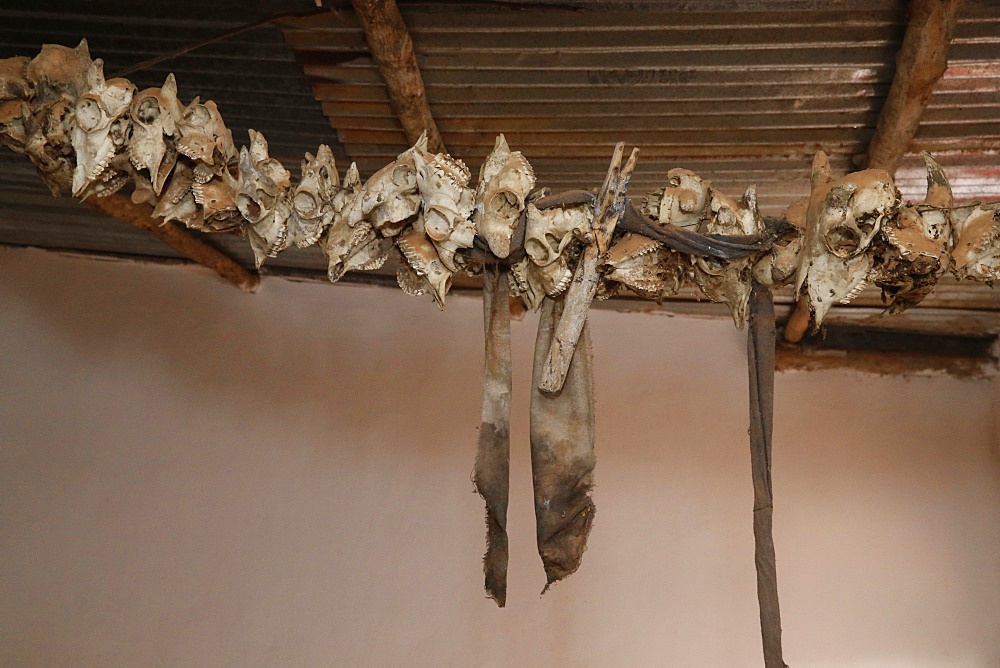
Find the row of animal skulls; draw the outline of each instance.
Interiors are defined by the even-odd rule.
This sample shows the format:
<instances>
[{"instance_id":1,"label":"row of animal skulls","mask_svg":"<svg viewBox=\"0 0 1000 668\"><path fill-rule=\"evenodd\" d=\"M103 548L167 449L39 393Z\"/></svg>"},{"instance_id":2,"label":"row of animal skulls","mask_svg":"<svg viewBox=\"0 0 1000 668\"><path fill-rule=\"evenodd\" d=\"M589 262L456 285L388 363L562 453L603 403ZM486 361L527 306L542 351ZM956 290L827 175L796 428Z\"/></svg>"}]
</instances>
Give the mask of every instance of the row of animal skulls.
<instances>
[{"instance_id":1,"label":"row of animal skulls","mask_svg":"<svg viewBox=\"0 0 1000 668\"><path fill-rule=\"evenodd\" d=\"M173 74L159 87L138 91L127 79L104 79L102 60L91 61L84 42L75 49L47 45L37 57L0 60L0 143L30 156L54 191L69 182L74 197L104 197L134 183L133 201L153 204L155 216L206 231L239 231L247 235L258 266L287 247L318 244L329 259L329 278L335 282L348 271L381 268L395 247L400 253L397 276L401 287L410 294L430 294L442 306L455 272L477 272L484 259L508 264L513 289L530 308L567 290L580 249L593 241L595 205L591 193L557 198L538 188L531 165L500 136L481 168L475 189L470 186L471 172L462 161L443 153L431 154L423 138L363 183L353 163L341 180L330 148L322 144L314 155L307 152L298 184L280 162L270 157L265 137L251 129L249 146L238 149L214 102L180 103ZM891 313L919 304L948 269L960 277L989 282L1000 278L1000 203L956 206L941 166L927 155L928 194L921 204L904 203L888 172L870 169L834 178L822 151L813 162L811 196L786 211L786 224L775 230L763 224L752 186L737 202L689 170L671 169L665 187L642 197L639 209L647 224L708 235L774 235L774 243L765 251L726 261L672 250L659 239L634 231L619 233L602 261L601 297L626 289L655 300L677 292L683 283L695 283L708 298L729 305L738 326L744 322L752 280L774 286L792 283L816 328L834 303L850 301L869 282L881 287Z\"/></svg>"}]
</instances>

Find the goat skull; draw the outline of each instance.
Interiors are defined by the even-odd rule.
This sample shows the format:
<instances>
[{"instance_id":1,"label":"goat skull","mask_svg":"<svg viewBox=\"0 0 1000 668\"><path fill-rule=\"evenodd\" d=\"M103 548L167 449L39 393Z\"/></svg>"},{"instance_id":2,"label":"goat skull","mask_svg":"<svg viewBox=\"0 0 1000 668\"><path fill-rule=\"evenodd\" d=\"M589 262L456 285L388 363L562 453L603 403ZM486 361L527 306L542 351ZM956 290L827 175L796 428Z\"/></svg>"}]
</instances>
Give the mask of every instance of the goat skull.
<instances>
[{"instance_id":1,"label":"goat skull","mask_svg":"<svg viewBox=\"0 0 1000 668\"><path fill-rule=\"evenodd\" d=\"M88 91L77 100L75 112L75 124L72 128L70 138L77 157L77 163L73 178L72 188L74 196L80 196L88 185L97 180L109 165L116 153L124 147L129 134L129 121L127 114L135 89L129 81L119 78L105 82L102 59L94 60L86 76Z\"/></svg>"},{"instance_id":2,"label":"goat skull","mask_svg":"<svg viewBox=\"0 0 1000 668\"><path fill-rule=\"evenodd\" d=\"M814 331L818 330L826 313L835 302L847 303L861 291L873 265L873 258L869 249L883 222L896 215L900 204L900 195L888 173L884 170L872 169L851 173L837 179L832 178L827 157L821 150L814 159L812 171L812 185L806 216L806 226L803 255L796 277L796 291L808 304Z\"/></svg>"},{"instance_id":3,"label":"goat skull","mask_svg":"<svg viewBox=\"0 0 1000 668\"><path fill-rule=\"evenodd\" d=\"M502 133L497 139L493 150L481 167L478 184L474 217L478 234L486 241L494 255L504 259L509 255L513 233L525 208L526 197L535 185L535 175L530 165L520 152L511 152Z\"/></svg>"}]
</instances>

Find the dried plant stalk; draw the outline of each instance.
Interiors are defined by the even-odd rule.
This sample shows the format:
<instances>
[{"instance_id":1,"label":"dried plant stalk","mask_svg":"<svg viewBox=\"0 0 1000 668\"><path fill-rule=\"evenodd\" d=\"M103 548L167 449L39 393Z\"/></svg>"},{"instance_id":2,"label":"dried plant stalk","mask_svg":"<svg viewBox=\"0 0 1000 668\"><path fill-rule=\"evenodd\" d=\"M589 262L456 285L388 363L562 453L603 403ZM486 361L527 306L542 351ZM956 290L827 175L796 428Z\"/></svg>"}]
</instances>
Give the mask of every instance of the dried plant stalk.
<instances>
[{"instance_id":1,"label":"dried plant stalk","mask_svg":"<svg viewBox=\"0 0 1000 668\"><path fill-rule=\"evenodd\" d=\"M485 354L482 413L474 475L476 489L486 502L487 547L483 562L486 592L501 607L505 606L508 556L507 513L509 490L509 467L511 380L509 282L507 274L494 266L485 268L483 275L483 294L485 337Z\"/></svg>"},{"instance_id":2,"label":"dried plant stalk","mask_svg":"<svg viewBox=\"0 0 1000 668\"><path fill-rule=\"evenodd\" d=\"M546 591L551 584L575 572L579 567L593 520L595 507L590 495L595 464L594 443L595 434L591 344L588 325L584 322L564 383L558 392L548 393L538 389L558 321L563 315L563 301L546 298L543 302L535 348L530 421L531 454L538 552L542 559L547 578Z\"/></svg>"}]
</instances>

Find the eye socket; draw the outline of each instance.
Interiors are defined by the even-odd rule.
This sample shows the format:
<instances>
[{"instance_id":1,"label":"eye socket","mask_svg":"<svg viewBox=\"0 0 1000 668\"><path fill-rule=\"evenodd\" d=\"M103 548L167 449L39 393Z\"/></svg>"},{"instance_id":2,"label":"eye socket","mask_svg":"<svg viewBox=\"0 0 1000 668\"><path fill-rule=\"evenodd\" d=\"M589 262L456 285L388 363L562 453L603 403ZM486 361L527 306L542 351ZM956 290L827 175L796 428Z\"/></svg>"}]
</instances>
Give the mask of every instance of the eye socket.
<instances>
[{"instance_id":1,"label":"eye socket","mask_svg":"<svg viewBox=\"0 0 1000 668\"><path fill-rule=\"evenodd\" d=\"M250 197L243 193L237 194L237 205L241 213L251 222L257 222L261 218L262 210L260 206Z\"/></svg>"},{"instance_id":2,"label":"eye socket","mask_svg":"<svg viewBox=\"0 0 1000 668\"><path fill-rule=\"evenodd\" d=\"M103 118L104 114L97 101L92 98L83 98L78 104L76 108L76 121L78 126L86 132L94 131L100 124Z\"/></svg>"},{"instance_id":3,"label":"eye socket","mask_svg":"<svg viewBox=\"0 0 1000 668\"><path fill-rule=\"evenodd\" d=\"M200 104L196 104L188 107L184 112L183 117L186 123L196 125L203 125L208 123L211 119L211 114L205 106Z\"/></svg>"},{"instance_id":4,"label":"eye socket","mask_svg":"<svg viewBox=\"0 0 1000 668\"><path fill-rule=\"evenodd\" d=\"M134 117L139 123L150 124L158 118L161 112L158 102L155 97L150 96L144 98L136 105Z\"/></svg>"},{"instance_id":5,"label":"eye socket","mask_svg":"<svg viewBox=\"0 0 1000 668\"><path fill-rule=\"evenodd\" d=\"M296 194L294 198L294 206L297 211L304 214L310 214L316 211L318 204L316 197L311 193L305 191L301 191Z\"/></svg>"},{"instance_id":6,"label":"eye socket","mask_svg":"<svg viewBox=\"0 0 1000 668\"><path fill-rule=\"evenodd\" d=\"M392 180L395 185L401 187L411 187L416 184L415 171L407 165L399 165L393 169L392 176Z\"/></svg>"},{"instance_id":7,"label":"eye socket","mask_svg":"<svg viewBox=\"0 0 1000 668\"><path fill-rule=\"evenodd\" d=\"M826 245L829 251L834 255L840 258L848 258L858 253L860 249L861 237L858 231L851 227L843 225L839 225L830 229L827 233L824 239Z\"/></svg>"},{"instance_id":8,"label":"eye socket","mask_svg":"<svg viewBox=\"0 0 1000 668\"><path fill-rule=\"evenodd\" d=\"M499 218L512 219L520 213L520 207L516 195L512 192L506 190L497 192L486 201L484 205L484 210L494 216Z\"/></svg>"}]
</instances>

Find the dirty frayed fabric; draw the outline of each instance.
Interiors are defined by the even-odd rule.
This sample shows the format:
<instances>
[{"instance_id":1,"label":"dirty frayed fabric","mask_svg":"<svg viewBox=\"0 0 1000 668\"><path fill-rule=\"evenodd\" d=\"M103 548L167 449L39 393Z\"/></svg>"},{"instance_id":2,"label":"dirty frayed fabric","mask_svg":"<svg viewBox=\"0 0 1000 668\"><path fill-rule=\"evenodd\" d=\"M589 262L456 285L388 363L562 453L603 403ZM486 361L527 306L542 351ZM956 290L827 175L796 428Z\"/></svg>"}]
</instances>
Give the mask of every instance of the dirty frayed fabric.
<instances>
[{"instance_id":1,"label":"dirty frayed fabric","mask_svg":"<svg viewBox=\"0 0 1000 668\"><path fill-rule=\"evenodd\" d=\"M508 554L507 515L509 492L509 467L511 372L509 286L507 274L494 267L487 267L483 274L483 294L485 337L485 354L482 413L475 467L473 478L477 490L486 503L487 547L483 562L486 593L501 607L505 606L506 594Z\"/></svg>"},{"instance_id":2,"label":"dirty frayed fabric","mask_svg":"<svg viewBox=\"0 0 1000 668\"><path fill-rule=\"evenodd\" d=\"M591 344L588 325L584 323L564 384L558 392L549 393L539 388L555 329L563 311L563 301L546 298L543 302L535 348L530 415L531 456L538 551L543 563L547 579L545 590L554 583L575 572L580 565L595 514L595 507L590 495L593 482L595 432Z\"/></svg>"}]
</instances>

